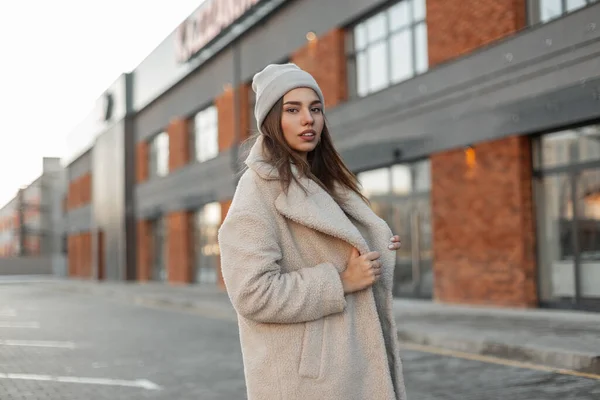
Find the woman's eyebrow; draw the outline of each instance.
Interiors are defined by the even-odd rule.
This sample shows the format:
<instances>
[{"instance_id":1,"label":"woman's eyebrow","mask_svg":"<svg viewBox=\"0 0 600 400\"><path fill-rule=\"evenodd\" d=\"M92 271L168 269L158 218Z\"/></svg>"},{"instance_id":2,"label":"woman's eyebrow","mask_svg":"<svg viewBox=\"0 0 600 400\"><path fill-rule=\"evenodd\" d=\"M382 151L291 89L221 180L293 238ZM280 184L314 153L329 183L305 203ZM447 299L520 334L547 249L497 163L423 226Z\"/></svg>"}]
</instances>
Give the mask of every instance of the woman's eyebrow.
<instances>
[{"instance_id":1,"label":"woman's eyebrow","mask_svg":"<svg viewBox=\"0 0 600 400\"><path fill-rule=\"evenodd\" d=\"M288 101L283 104L285 105L289 104L294 105L302 105L302 102L298 101ZM310 105L319 104L322 102L319 100L315 100L311 102Z\"/></svg>"}]
</instances>

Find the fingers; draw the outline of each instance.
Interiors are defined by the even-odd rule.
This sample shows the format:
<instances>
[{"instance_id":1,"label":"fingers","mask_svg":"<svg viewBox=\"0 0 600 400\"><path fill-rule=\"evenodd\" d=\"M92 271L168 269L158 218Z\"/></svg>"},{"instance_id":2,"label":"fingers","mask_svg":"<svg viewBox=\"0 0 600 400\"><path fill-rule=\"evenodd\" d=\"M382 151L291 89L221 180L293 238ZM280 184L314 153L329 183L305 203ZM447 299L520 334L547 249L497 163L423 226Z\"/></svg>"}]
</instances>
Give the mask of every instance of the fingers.
<instances>
[{"instance_id":1,"label":"fingers","mask_svg":"<svg viewBox=\"0 0 600 400\"><path fill-rule=\"evenodd\" d=\"M401 246L401 241L399 236L398 235L394 235L390 240L390 243L388 247L391 250L398 250Z\"/></svg>"},{"instance_id":2,"label":"fingers","mask_svg":"<svg viewBox=\"0 0 600 400\"><path fill-rule=\"evenodd\" d=\"M382 266L381 262L376 260L371 262L371 271L373 274L374 279L375 281L379 280L380 277L382 273Z\"/></svg>"},{"instance_id":3,"label":"fingers","mask_svg":"<svg viewBox=\"0 0 600 400\"><path fill-rule=\"evenodd\" d=\"M370 252L366 254L365 255L365 259L369 261L372 261L376 260L380 258L380 254L377 252Z\"/></svg>"}]
</instances>

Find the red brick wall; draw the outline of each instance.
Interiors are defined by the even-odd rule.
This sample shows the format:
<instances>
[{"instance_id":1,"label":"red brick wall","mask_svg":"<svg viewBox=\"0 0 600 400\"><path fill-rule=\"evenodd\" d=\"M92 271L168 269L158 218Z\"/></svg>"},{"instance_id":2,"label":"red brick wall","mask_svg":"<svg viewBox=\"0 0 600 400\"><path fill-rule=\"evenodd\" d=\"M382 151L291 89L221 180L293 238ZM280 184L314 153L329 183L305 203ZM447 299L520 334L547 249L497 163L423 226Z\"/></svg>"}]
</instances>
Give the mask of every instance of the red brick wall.
<instances>
[{"instance_id":1,"label":"red brick wall","mask_svg":"<svg viewBox=\"0 0 600 400\"><path fill-rule=\"evenodd\" d=\"M345 34L343 29L335 29L309 43L292 54L291 61L296 64L301 68L312 74L321 88L326 102L325 106L331 108L346 100L348 96L347 89L345 48Z\"/></svg>"},{"instance_id":2,"label":"red brick wall","mask_svg":"<svg viewBox=\"0 0 600 400\"><path fill-rule=\"evenodd\" d=\"M93 278L92 253L92 237L90 232L83 232L80 233L69 235L67 240L68 250L68 269L70 277L83 278Z\"/></svg>"},{"instance_id":3,"label":"red brick wall","mask_svg":"<svg viewBox=\"0 0 600 400\"><path fill-rule=\"evenodd\" d=\"M168 257L167 261L168 275L169 282L177 284L191 283L193 281L192 272L192 241L191 228L193 213L185 211L178 211L169 214L167 220L168 231L167 235Z\"/></svg>"},{"instance_id":4,"label":"red brick wall","mask_svg":"<svg viewBox=\"0 0 600 400\"><path fill-rule=\"evenodd\" d=\"M531 152L529 138L513 137L475 145L475 164L469 169L464 149L456 149L431 156L434 261L435 297L443 302L476 303L518 306L532 306L536 304L535 251L535 233L531 187ZM493 0L427 0L428 50L430 67L462 56L476 49L515 33L526 26L526 0L499 1Z\"/></svg>"},{"instance_id":5,"label":"red brick wall","mask_svg":"<svg viewBox=\"0 0 600 400\"><path fill-rule=\"evenodd\" d=\"M151 226L151 221L142 220L137 222L137 281L146 281L150 280L151 276L152 243Z\"/></svg>"},{"instance_id":6,"label":"red brick wall","mask_svg":"<svg viewBox=\"0 0 600 400\"><path fill-rule=\"evenodd\" d=\"M144 141L137 144L136 153L136 183L141 183L147 180L149 175L149 167L148 163L149 151L147 142Z\"/></svg>"},{"instance_id":7,"label":"red brick wall","mask_svg":"<svg viewBox=\"0 0 600 400\"><path fill-rule=\"evenodd\" d=\"M219 152L229 149L233 145L235 138L234 106L234 91L230 89L221 94L215 101L218 114L218 140Z\"/></svg>"},{"instance_id":8,"label":"red brick wall","mask_svg":"<svg viewBox=\"0 0 600 400\"><path fill-rule=\"evenodd\" d=\"M169 138L169 171L173 171L189 163L190 157L189 125L188 119L182 118L176 118L171 121L167 129L167 131Z\"/></svg>"},{"instance_id":9,"label":"red brick wall","mask_svg":"<svg viewBox=\"0 0 600 400\"><path fill-rule=\"evenodd\" d=\"M458 57L474 50L487 44L512 34L526 26L526 0L427 0L427 14L429 65L433 66Z\"/></svg>"},{"instance_id":10,"label":"red brick wall","mask_svg":"<svg viewBox=\"0 0 600 400\"><path fill-rule=\"evenodd\" d=\"M69 183L67 197L67 209L74 209L86 205L90 203L92 199L92 176L90 172L78 178L73 180Z\"/></svg>"},{"instance_id":11,"label":"red brick wall","mask_svg":"<svg viewBox=\"0 0 600 400\"><path fill-rule=\"evenodd\" d=\"M463 149L453 150L431 156L432 186L431 190L434 253L435 297L442 302L488 304L511 306L535 306L537 299L536 286L535 232L532 198L531 152L529 137L513 137L474 145L475 163L469 168Z\"/></svg>"},{"instance_id":12,"label":"red brick wall","mask_svg":"<svg viewBox=\"0 0 600 400\"><path fill-rule=\"evenodd\" d=\"M251 115L249 113L252 111L250 110L249 97L250 91L252 91L251 84L246 84L240 85L240 126L241 136L240 141L242 142L248 138L252 133L256 131L256 126L250 126Z\"/></svg>"}]
</instances>

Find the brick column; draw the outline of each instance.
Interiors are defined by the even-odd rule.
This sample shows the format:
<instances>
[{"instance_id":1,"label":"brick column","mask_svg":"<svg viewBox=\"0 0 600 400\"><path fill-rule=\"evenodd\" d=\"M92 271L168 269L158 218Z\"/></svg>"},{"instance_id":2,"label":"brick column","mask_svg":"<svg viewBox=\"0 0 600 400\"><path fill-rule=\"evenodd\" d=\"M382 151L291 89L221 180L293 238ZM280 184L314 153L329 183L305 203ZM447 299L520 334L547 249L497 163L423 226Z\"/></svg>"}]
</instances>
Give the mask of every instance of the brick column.
<instances>
[{"instance_id":1,"label":"brick column","mask_svg":"<svg viewBox=\"0 0 600 400\"><path fill-rule=\"evenodd\" d=\"M68 273L69 277L76 277L76 261L77 257L76 255L77 251L76 242L76 235L70 234L67 239L68 253Z\"/></svg>"},{"instance_id":2,"label":"brick column","mask_svg":"<svg viewBox=\"0 0 600 400\"><path fill-rule=\"evenodd\" d=\"M312 41L292 54L291 61L314 76L320 87L325 98L326 107L332 107L346 100L348 95L347 90L347 78L345 48L345 33L343 29L335 29Z\"/></svg>"},{"instance_id":3,"label":"brick column","mask_svg":"<svg viewBox=\"0 0 600 400\"><path fill-rule=\"evenodd\" d=\"M142 282L150 280L151 276L152 248L151 223L145 220L137 221L137 280Z\"/></svg>"},{"instance_id":4,"label":"brick column","mask_svg":"<svg viewBox=\"0 0 600 400\"><path fill-rule=\"evenodd\" d=\"M234 143L235 138L234 101L234 90L227 90L215 99L215 105L217 109L218 118L218 140L219 152L229 149Z\"/></svg>"},{"instance_id":5,"label":"brick column","mask_svg":"<svg viewBox=\"0 0 600 400\"><path fill-rule=\"evenodd\" d=\"M149 175L149 167L148 163L149 151L147 142L144 141L137 144L136 153L136 183L141 183L147 180Z\"/></svg>"},{"instance_id":6,"label":"brick column","mask_svg":"<svg viewBox=\"0 0 600 400\"><path fill-rule=\"evenodd\" d=\"M251 132L255 132L257 128L254 126L250 126L251 115L249 113L254 111L250 110L249 97L250 91L252 91L251 84L247 83L242 85L241 85L239 89L240 93L240 127L241 135L240 142L242 142L251 136Z\"/></svg>"},{"instance_id":7,"label":"brick column","mask_svg":"<svg viewBox=\"0 0 600 400\"><path fill-rule=\"evenodd\" d=\"M173 171L189 163L190 157L189 125L187 119L181 118L176 118L171 121L167 129L167 133L169 137L169 171Z\"/></svg>"},{"instance_id":8,"label":"brick column","mask_svg":"<svg viewBox=\"0 0 600 400\"><path fill-rule=\"evenodd\" d=\"M462 148L431 155L432 188L431 192L434 258L434 297L444 302L487 304L513 306L535 306L537 299L536 287L535 230L532 200L531 151L529 138L516 136L490 142L474 144L473 151L467 152ZM501 1L491 0L427 0L428 54L431 67L464 55L476 49L515 33L526 26L526 0Z\"/></svg>"},{"instance_id":9,"label":"brick column","mask_svg":"<svg viewBox=\"0 0 600 400\"><path fill-rule=\"evenodd\" d=\"M180 284L190 283L193 281L192 274L192 242L191 231L192 213L185 211L177 211L169 214L167 218L167 226L168 232L167 236L168 256L167 263L169 283Z\"/></svg>"},{"instance_id":10,"label":"brick column","mask_svg":"<svg viewBox=\"0 0 600 400\"><path fill-rule=\"evenodd\" d=\"M495 0L426 0L426 18L428 33L428 43L429 65L434 66L449 60L453 59L512 34L526 27L526 0L499 1Z\"/></svg>"},{"instance_id":11,"label":"brick column","mask_svg":"<svg viewBox=\"0 0 600 400\"><path fill-rule=\"evenodd\" d=\"M434 250L435 298L444 302L487 304L511 306L535 306L537 301L536 284L535 231L532 198L532 173L530 143L529 137L514 137L478 144L473 147L475 158L471 155L467 161L464 149L453 150L431 156L432 186L431 190Z\"/></svg>"}]
</instances>

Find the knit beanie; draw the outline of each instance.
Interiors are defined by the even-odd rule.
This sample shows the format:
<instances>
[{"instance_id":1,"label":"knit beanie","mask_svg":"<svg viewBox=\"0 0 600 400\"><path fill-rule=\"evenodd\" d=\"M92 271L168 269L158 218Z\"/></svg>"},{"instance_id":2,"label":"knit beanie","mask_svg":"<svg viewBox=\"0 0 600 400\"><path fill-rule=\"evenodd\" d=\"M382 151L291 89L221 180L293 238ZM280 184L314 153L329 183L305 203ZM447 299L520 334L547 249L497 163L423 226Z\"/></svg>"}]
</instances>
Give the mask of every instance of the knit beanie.
<instances>
[{"instance_id":1,"label":"knit beanie","mask_svg":"<svg viewBox=\"0 0 600 400\"><path fill-rule=\"evenodd\" d=\"M256 93L255 110L255 115L258 129L262 133L261 127L268 113L279 99L292 89L303 87L310 88L314 90L324 106L324 98L322 92L313 76L292 63L285 64L271 64L267 66L261 71L254 75L252 83L252 89Z\"/></svg>"}]
</instances>

